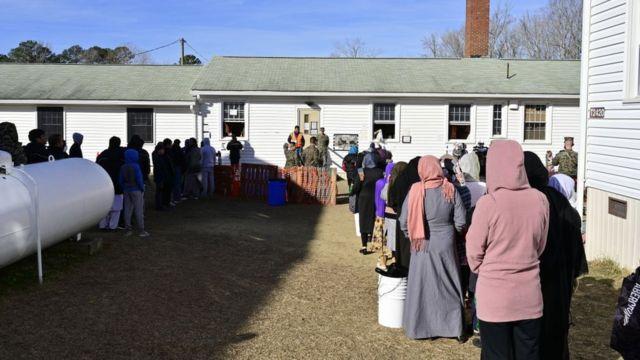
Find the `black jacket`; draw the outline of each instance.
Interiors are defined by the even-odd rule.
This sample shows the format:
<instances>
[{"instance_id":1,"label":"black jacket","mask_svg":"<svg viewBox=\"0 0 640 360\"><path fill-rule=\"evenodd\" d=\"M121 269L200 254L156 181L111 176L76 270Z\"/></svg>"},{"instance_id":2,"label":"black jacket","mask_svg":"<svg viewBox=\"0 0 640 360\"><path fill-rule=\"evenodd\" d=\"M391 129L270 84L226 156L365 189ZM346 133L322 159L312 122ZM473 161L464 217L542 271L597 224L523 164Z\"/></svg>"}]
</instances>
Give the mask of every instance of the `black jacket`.
<instances>
[{"instance_id":1,"label":"black jacket","mask_svg":"<svg viewBox=\"0 0 640 360\"><path fill-rule=\"evenodd\" d=\"M115 194L118 195L123 194L123 192L119 182L119 177L120 169L124 163L124 151L125 149L121 147L111 148L105 150L99 154L97 158L96 163L102 167L103 167L110 177L113 183Z\"/></svg>"},{"instance_id":2,"label":"black jacket","mask_svg":"<svg viewBox=\"0 0 640 360\"><path fill-rule=\"evenodd\" d=\"M34 142L32 142L24 146L24 151L27 158L27 164L31 164L43 162L47 162L48 160L49 153L45 146L45 145Z\"/></svg>"},{"instance_id":3,"label":"black jacket","mask_svg":"<svg viewBox=\"0 0 640 360\"><path fill-rule=\"evenodd\" d=\"M69 155L62 149L58 148L54 148L50 147L48 150L49 155L53 156L55 160L60 160L69 158Z\"/></svg>"},{"instance_id":4,"label":"black jacket","mask_svg":"<svg viewBox=\"0 0 640 360\"><path fill-rule=\"evenodd\" d=\"M83 155L80 144L74 143L71 147L69 153L69 157L72 158L83 158Z\"/></svg>"}]
</instances>

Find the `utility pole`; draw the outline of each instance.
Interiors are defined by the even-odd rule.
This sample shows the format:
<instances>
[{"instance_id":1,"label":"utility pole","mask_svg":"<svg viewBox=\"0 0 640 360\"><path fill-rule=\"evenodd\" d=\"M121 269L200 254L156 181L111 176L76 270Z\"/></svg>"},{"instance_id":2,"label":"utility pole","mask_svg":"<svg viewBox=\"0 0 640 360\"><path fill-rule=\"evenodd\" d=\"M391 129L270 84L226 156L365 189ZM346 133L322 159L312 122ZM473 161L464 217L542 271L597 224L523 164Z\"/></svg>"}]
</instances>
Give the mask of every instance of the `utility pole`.
<instances>
[{"instance_id":1,"label":"utility pole","mask_svg":"<svg viewBox=\"0 0 640 360\"><path fill-rule=\"evenodd\" d=\"M184 47L186 40L184 38L180 38L181 50L180 65L184 65L184 58L185 54L184 51Z\"/></svg>"}]
</instances>

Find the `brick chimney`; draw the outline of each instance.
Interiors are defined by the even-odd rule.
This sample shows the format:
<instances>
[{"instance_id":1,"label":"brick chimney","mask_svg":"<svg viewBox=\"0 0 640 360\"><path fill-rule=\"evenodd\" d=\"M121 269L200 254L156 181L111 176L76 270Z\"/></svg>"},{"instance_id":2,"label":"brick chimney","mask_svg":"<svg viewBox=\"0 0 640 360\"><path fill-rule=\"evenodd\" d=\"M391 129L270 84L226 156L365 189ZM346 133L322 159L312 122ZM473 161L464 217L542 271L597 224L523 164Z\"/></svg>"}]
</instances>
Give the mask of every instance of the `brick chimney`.
<instances>
[{"instance_id":1,"label":"brick chimney","mask_svg":"<svg viewBox=\"0 0 640 360\"><path fill-rule=\"evenodd\" d=\"M465 49L464 53L465 57L487 57L489 54L489 34L490 12L490 0L467 0L466 5Z\"/></svg>"}]
</instances>

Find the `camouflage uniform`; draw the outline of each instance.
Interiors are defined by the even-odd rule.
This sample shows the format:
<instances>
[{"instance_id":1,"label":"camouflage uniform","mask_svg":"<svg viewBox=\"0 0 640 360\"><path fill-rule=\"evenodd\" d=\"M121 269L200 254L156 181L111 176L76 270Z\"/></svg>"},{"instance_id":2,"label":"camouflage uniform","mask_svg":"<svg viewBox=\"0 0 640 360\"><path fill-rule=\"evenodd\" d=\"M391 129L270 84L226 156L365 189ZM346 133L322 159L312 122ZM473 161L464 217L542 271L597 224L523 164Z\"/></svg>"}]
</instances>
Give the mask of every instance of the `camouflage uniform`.
<instances>
[{"instance_id":1,"label":"camouflage uniform","mask_svg":"<svg viewBox=\"0 0 640 360\"><path fill-rule=\"evenodd\" d=\"M578 158L578 153L572 150L565 150L567 149L561 151L553 158L552 163L553 166L558 166L558 172L574 178L577 176Z\"/></svg>"},{"instance_id":2,"label":"camouflage uniform","mask_svg":"<svg viewBox=\"0 0 640 360\"><path fill-rule=\"evenodd\" d=\"M294 167L300 166L297 154L295 150L284 149L284 152L286 160L285 168Z\"/></svg>"},{"instance_id":3,"label":"camouflage uniform","mask_svg":"<svg viewBox=\"0 0 640 360\"><path fill-rule=\"evenodd\" d=\"M302 157L304 164L304 166L309 167L318 167L322 166L323 162L319 149L314 144L310 144L307 148L303 150Z\"/></svg>"},{"instance_id":4,"label":"camouflage uniform","mask_svg":"<svg viewBox=\"0 0 640 360\"><path fill-rule=\"evenodd\" d=\"M328 158L328 149L330 142L330 141L329 137L325 134L321 134L319 135L318 136L318 148L323 164L327 162Z\"/></svg>"},{"instance_id":5,"label":"camouflage uniform","mask_svg":"<svg viewBox=\"0 0 640 360\"><path fill-rule=\"evenodd\" d=\"M10 154L15 165L26 164L27 160L26 156L23 149L22 144L18 140L18 135L16 127L13 123L8 122L0 123L0 150L4 151Z\"/></svg>"}]
</instances>

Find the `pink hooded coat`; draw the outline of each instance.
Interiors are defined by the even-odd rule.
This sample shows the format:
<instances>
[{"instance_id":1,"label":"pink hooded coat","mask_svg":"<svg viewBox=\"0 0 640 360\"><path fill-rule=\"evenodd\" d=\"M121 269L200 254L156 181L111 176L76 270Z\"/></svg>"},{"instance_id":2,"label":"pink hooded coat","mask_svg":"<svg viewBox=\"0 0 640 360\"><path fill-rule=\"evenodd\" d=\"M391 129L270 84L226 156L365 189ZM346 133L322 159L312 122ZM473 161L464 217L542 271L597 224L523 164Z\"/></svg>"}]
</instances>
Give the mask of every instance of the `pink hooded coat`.
<instances>
[{"instance_id":1,"label":"pink hooded coat","mask_svg":"<svg viewBox=\"0 0 640 360\"><path fill-rule=\"evenodd\" d=\"M487 322L506 322L541 318L543 306L539 274L539 258L545 247L548 228L549 206L545 195L529 186L524 164L524 156L521 146L513 140L493 141L488 153L487 162L487 194L478 201L467 237L466 249L468 261L472 271L479 275L476 289L478 318Z\"/></svg>"}]
</instances>

